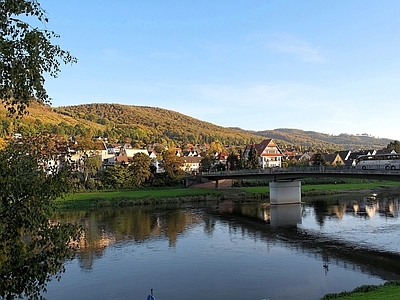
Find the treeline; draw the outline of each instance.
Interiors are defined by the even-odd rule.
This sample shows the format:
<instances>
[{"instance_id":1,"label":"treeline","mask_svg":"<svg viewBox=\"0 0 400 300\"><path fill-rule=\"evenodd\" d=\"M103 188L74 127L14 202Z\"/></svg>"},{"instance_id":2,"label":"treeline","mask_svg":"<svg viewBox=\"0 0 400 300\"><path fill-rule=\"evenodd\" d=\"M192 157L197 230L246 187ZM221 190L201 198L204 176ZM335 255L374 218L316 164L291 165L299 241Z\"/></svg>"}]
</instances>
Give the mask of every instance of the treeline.
<instances>
[{"instance_id":1,"label":"treeline","mask_svg":"<svg viewBox=\"0 0 400 300\"><path fill-rule=\"evenodd\" d=\"M359 135L344 134L334 135L326 134L313 131L305 131L297 129L281 128L277 129L254 132L259 135L275 139L287 144L297 145L301 145L304 147L310 147L315 149L322 148L339 150L339 148L345 150L370 149L380 149L392 141L389 139L383 139L370 136L365 134Z\"/></svg>"},{"instance_id":2,"label":"treeline","mask_svg":"<svg viewBox=\"0 0 400 300\"><path fill-rule=\"evenodd\" d=\"M170 150L162 154L162 163L163 173L157 173L156 167L152 164L148 155L141 153L136 154L126 163L115 164L104 169L99 159L96 155L90 156L86 156L75 169L79 171L71 173L74 175L75 187L79 190L92 190L115 189L135 189L145 187L156 187L175 186L179 184L185 172L181 169L182 164L180 158L175 155L175 152Z\"/></svg>"},{"instance_id":3,"label":"treeline","mask_svg":"<svg viewBox=\"0 0 400 300\"><path fill-rule=\"evenodd\" d=\"M88 105L71 106L58 108L56 112L63 114L78 120L88 120L104 126L109 139L120 139L122 135L133 140L141 140L145 142L156 142L163 143L174 142L179 145L183 143L200 144L210 143L213 141L218 140L227 145L244 145L254 140L261 141L261 137L243 130L220 127L207 122L201 121L173 111L154 107L131 106L115 104L86 104Z\"/></svg>"},{"instance_id":4,"label":"treeline","mask_svg":"<svg viewBox=\"0 0 400 300\"><path fill-rule=\"evenodd\" d=\"M336 136L310 131L283 128L279 129L255 132L243 130L239 128L226 128L206 122L169 110L153 107L134 106L115 104L89 104L54 108L34 103L28 109L29 113L21 118L10 118L6 116L6 110L0 107L0 138L4 139L15 133L19 133L25 136L33 135L43 132L62 135L66 137L71 136L84 136L91 137L95 136L106 137L110 143L138 142L138 146L155 143L178 146L188 144L209 144L214 141L218 141L227 146L241 146L252 143L257 143L266 138L273 138L281 149L292 149L298 152L319 150L329 152L340 150L375 149L382 148L392 140L380 139L364 135L358 136L343 134Z\"/></svg>"},{"instance_id":5,"label":"treeline","mask_svg":"<svg viewBox=\"0 0 400 300\"><path fill-rule=\"evenodd\" d=\"M192 118L176 112L159 108L133 106L114 104L96 104L51 108L34 104L29 109L29 114L21 118L8 118L4 109L0 111L0 137L4 138L18 132L23 135L28 136L44 132L66 136L74 136L78 135L106 137L111 143L122 143L126 141L139 141L143 144L158 143L169 145L194 144L208 144L216 140L220 141L226 145L244 145L256 141L261 141L261 137L243 130L226 128L218 126Z\"/></svg>"}]
</instances>

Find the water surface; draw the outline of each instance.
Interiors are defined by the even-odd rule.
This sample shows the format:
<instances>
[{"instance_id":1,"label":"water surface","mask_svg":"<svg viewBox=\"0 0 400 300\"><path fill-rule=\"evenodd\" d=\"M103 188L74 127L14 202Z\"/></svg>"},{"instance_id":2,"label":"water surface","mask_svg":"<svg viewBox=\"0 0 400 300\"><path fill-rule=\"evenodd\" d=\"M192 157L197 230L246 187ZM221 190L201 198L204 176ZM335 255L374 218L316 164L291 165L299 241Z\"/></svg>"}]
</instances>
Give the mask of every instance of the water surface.
<instances>
[{"instance_id":1,"label":"water surface","mask_svg":"<svg viewBox=\"0 0 400 300\"><path fill-rule=\"evenodd\" d=\"M145 299L153 287L156 300L208 299L318 299L325 294L353 289L364 284L380 284L387 280L400 278L399 206L397 197L360 197L327 199L323 198L311 199L301 205L283 206L270 206L266 203L254 204L238 204L231 201L215 204L178 205L161 207L139 207L111 208L93 211L64 212L59 219L79 222L87 228L85 239L76 258L66 264L66 271L59 282L53 281L48 285L47 299Z\"/></svg>"}]
</instances>

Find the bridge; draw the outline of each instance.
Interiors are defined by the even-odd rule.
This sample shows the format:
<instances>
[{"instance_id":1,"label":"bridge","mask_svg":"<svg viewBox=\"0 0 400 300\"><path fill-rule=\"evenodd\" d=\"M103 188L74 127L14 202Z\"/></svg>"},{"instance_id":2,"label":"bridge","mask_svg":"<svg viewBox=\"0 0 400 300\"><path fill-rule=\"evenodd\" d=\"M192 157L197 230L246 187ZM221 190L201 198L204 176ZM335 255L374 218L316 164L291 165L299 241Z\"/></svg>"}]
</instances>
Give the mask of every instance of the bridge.
<instances>
[{"instance_id":1,"label":"bridge","mask_svg":"<svg viewBox=\"0 0 400 300\"><path fill-rule=\"evenodd\" d=\"M311 167L270 168L266 169L230 171L202 172L200 176L216 182L216 188L218 188L218 181L224 179L254 179L269 180L270 192L270 204L292 204L301 202L301 183L298 179L307 178L324 178L328 177L335 178L349 178L370 179L390 181L400 181L400 170L387 170L383 169L369 170L362 170L351 167L315 166Z\"/></svg>"}]
</instances>

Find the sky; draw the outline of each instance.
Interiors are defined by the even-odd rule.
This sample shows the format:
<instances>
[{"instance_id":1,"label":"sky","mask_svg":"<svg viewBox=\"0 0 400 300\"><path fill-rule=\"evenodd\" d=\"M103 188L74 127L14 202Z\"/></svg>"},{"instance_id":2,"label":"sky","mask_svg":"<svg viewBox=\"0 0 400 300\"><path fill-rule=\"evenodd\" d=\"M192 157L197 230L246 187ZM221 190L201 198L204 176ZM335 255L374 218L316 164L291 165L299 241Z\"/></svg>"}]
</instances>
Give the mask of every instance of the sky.
<instances>
[{"instance_id":1,"label":"sky","mask_svg":"<svg viewBox=\"0 0 400 300\"><path fill-rule=\"evenodd\" d=\"M292 128L329 134L366 134L376 137L400 140L400 0L334 0L309 0L305 1L291 0L167 0L140 1L136 0L70 0L66 1L40 0L41 5L47 12L50 20L47 27L61 36L53 41L78 58L78 64L64 65L57 79L48 78L45 85L55 107L92 103L116 103L129 105L158 107L171 110L224 127L238 127L248 130L270 130L278 128Z\"/></svg>"}]
</instances>

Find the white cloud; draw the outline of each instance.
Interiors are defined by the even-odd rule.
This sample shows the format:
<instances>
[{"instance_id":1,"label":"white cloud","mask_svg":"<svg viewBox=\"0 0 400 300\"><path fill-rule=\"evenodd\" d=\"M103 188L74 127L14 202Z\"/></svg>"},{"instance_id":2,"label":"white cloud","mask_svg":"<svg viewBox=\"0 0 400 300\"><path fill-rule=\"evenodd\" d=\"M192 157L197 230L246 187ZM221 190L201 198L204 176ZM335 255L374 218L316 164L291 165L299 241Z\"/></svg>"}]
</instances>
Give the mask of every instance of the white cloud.
<instances>
[{"instance_id":1,"label":"white cloud","mask_svg":"<svg viewBox=\"0 0 400 300\"><path fill-rule=\"evenodd\" d=\"M292 35L284 34L274 34L265 36L265 38L267 41L265 45L267 49L280 53L284 53L296 55L300 57L303 61L308 62L313 62L322 63L327 61L323 56L318 46L314 46L308 42L299 39Z\"/></svg>"}]
</instances>

